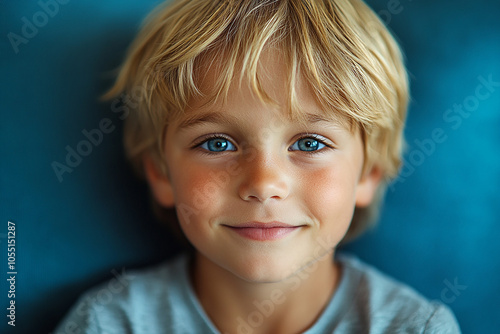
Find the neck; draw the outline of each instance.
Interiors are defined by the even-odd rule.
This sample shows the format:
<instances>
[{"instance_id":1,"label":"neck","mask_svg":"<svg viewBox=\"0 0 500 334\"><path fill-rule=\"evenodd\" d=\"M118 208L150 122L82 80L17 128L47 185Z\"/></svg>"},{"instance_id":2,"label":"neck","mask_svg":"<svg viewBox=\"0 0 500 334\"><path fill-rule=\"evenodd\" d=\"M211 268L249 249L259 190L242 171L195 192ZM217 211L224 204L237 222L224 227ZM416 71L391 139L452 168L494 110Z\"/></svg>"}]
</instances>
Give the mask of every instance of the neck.
<instances>
[{"instance_id":1,"label":"neck","mask_svg":"<svg viewBox=\"0 0 500 334\"><path fill-rule=\"evenodd\" d=\"M333 261L333 254L328 254L326 259L319 260L309 266L302 269L283 281L270 283L249 282L242 279L215 264L210 260L198 253L196 256L192 272L192 279L196 295L208 316L221 333L296 333L303 332L314 324L330 300L339 282L339 268Z\"/></svg>"}]
</instances>

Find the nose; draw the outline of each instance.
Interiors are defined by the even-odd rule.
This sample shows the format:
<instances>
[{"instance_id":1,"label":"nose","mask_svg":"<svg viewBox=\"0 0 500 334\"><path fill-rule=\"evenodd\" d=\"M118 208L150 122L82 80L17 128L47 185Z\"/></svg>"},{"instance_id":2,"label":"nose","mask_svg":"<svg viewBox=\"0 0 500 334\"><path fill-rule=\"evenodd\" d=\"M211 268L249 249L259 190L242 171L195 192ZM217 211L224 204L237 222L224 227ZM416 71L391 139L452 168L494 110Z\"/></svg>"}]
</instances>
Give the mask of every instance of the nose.
<instances>
[{"instance_id":1,"label":"nose","mask_svg":"<svg viewBox=\"0 0 500 334\"><path fill-rule=\"evenodd\" d=\"M282 200L288 197L290 185L288 179L288 174L282 163L276 157L272 158L267 158L261 155L257 155L253 160L246 162L245 175L238 188L240 198L246 201L252 201L265 202L270 199Z\"/></svg>"}]
</instances>

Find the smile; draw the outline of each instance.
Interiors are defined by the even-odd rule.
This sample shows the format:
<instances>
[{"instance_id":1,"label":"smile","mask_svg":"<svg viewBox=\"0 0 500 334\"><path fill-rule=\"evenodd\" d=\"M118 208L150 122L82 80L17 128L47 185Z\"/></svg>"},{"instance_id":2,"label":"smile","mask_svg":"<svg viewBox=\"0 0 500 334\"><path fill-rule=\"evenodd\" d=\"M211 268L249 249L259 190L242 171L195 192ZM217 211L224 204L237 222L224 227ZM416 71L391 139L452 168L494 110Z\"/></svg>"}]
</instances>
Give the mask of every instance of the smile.
<instances>
[{"instance_id":1,"label":"smile","mask_svg":"<svg viewBox=\"0 0 500 334\"><path fill-rule=\"evenodd\" d=\"M258 241L269 241L281 239L304 226L305 225L296 226L282 223L278 222L262 223L258 222L251 222L236 226L224 225L239 235L245 238Z\"/></svg>"}]
</instances>

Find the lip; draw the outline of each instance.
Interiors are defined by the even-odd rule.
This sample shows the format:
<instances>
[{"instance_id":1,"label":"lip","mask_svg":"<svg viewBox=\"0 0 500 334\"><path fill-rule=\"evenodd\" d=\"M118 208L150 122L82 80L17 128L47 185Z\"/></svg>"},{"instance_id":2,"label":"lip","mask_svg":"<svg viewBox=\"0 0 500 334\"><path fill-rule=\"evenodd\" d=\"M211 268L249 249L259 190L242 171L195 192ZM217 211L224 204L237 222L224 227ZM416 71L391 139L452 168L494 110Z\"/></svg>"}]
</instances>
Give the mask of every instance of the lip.
<instances>
[{"instance_id":1,"label":"lip","mask_svg":"<svg viewBox=\"0 0 500 334\"><path fill-rule=\"evenodd\" d=\"M223 225L229 228L236 233L241 236L248 239L260 241L269 241L281 239L304 226L305 225L300 225L296 226L280 222L273 221L273 222L264 223L260 222L249 222L241 224L235 226L227 225Z\"/></svg>"}]
</instances>

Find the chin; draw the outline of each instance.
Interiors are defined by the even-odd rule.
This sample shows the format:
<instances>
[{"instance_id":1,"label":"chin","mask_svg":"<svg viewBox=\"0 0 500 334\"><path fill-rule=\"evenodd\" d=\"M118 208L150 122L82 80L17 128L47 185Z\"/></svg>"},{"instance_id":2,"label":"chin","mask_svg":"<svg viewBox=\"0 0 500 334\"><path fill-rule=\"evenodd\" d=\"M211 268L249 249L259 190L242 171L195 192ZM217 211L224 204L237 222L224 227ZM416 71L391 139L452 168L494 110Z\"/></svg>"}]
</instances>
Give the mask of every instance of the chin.
<instances>
[{"instance_id":1,"label":"chin","mask_svg":"<svg viewBox=\"0 0 500 334\"><path fill-rule=\"evenodd\" d=\"M300 264L295 261L262 257L255 259L246 259L246 261L236 263L230 268L226 268L236 276L250 283L276 283L284 281L294 275L304 264Z\"/></svg>"}]
</instances>

